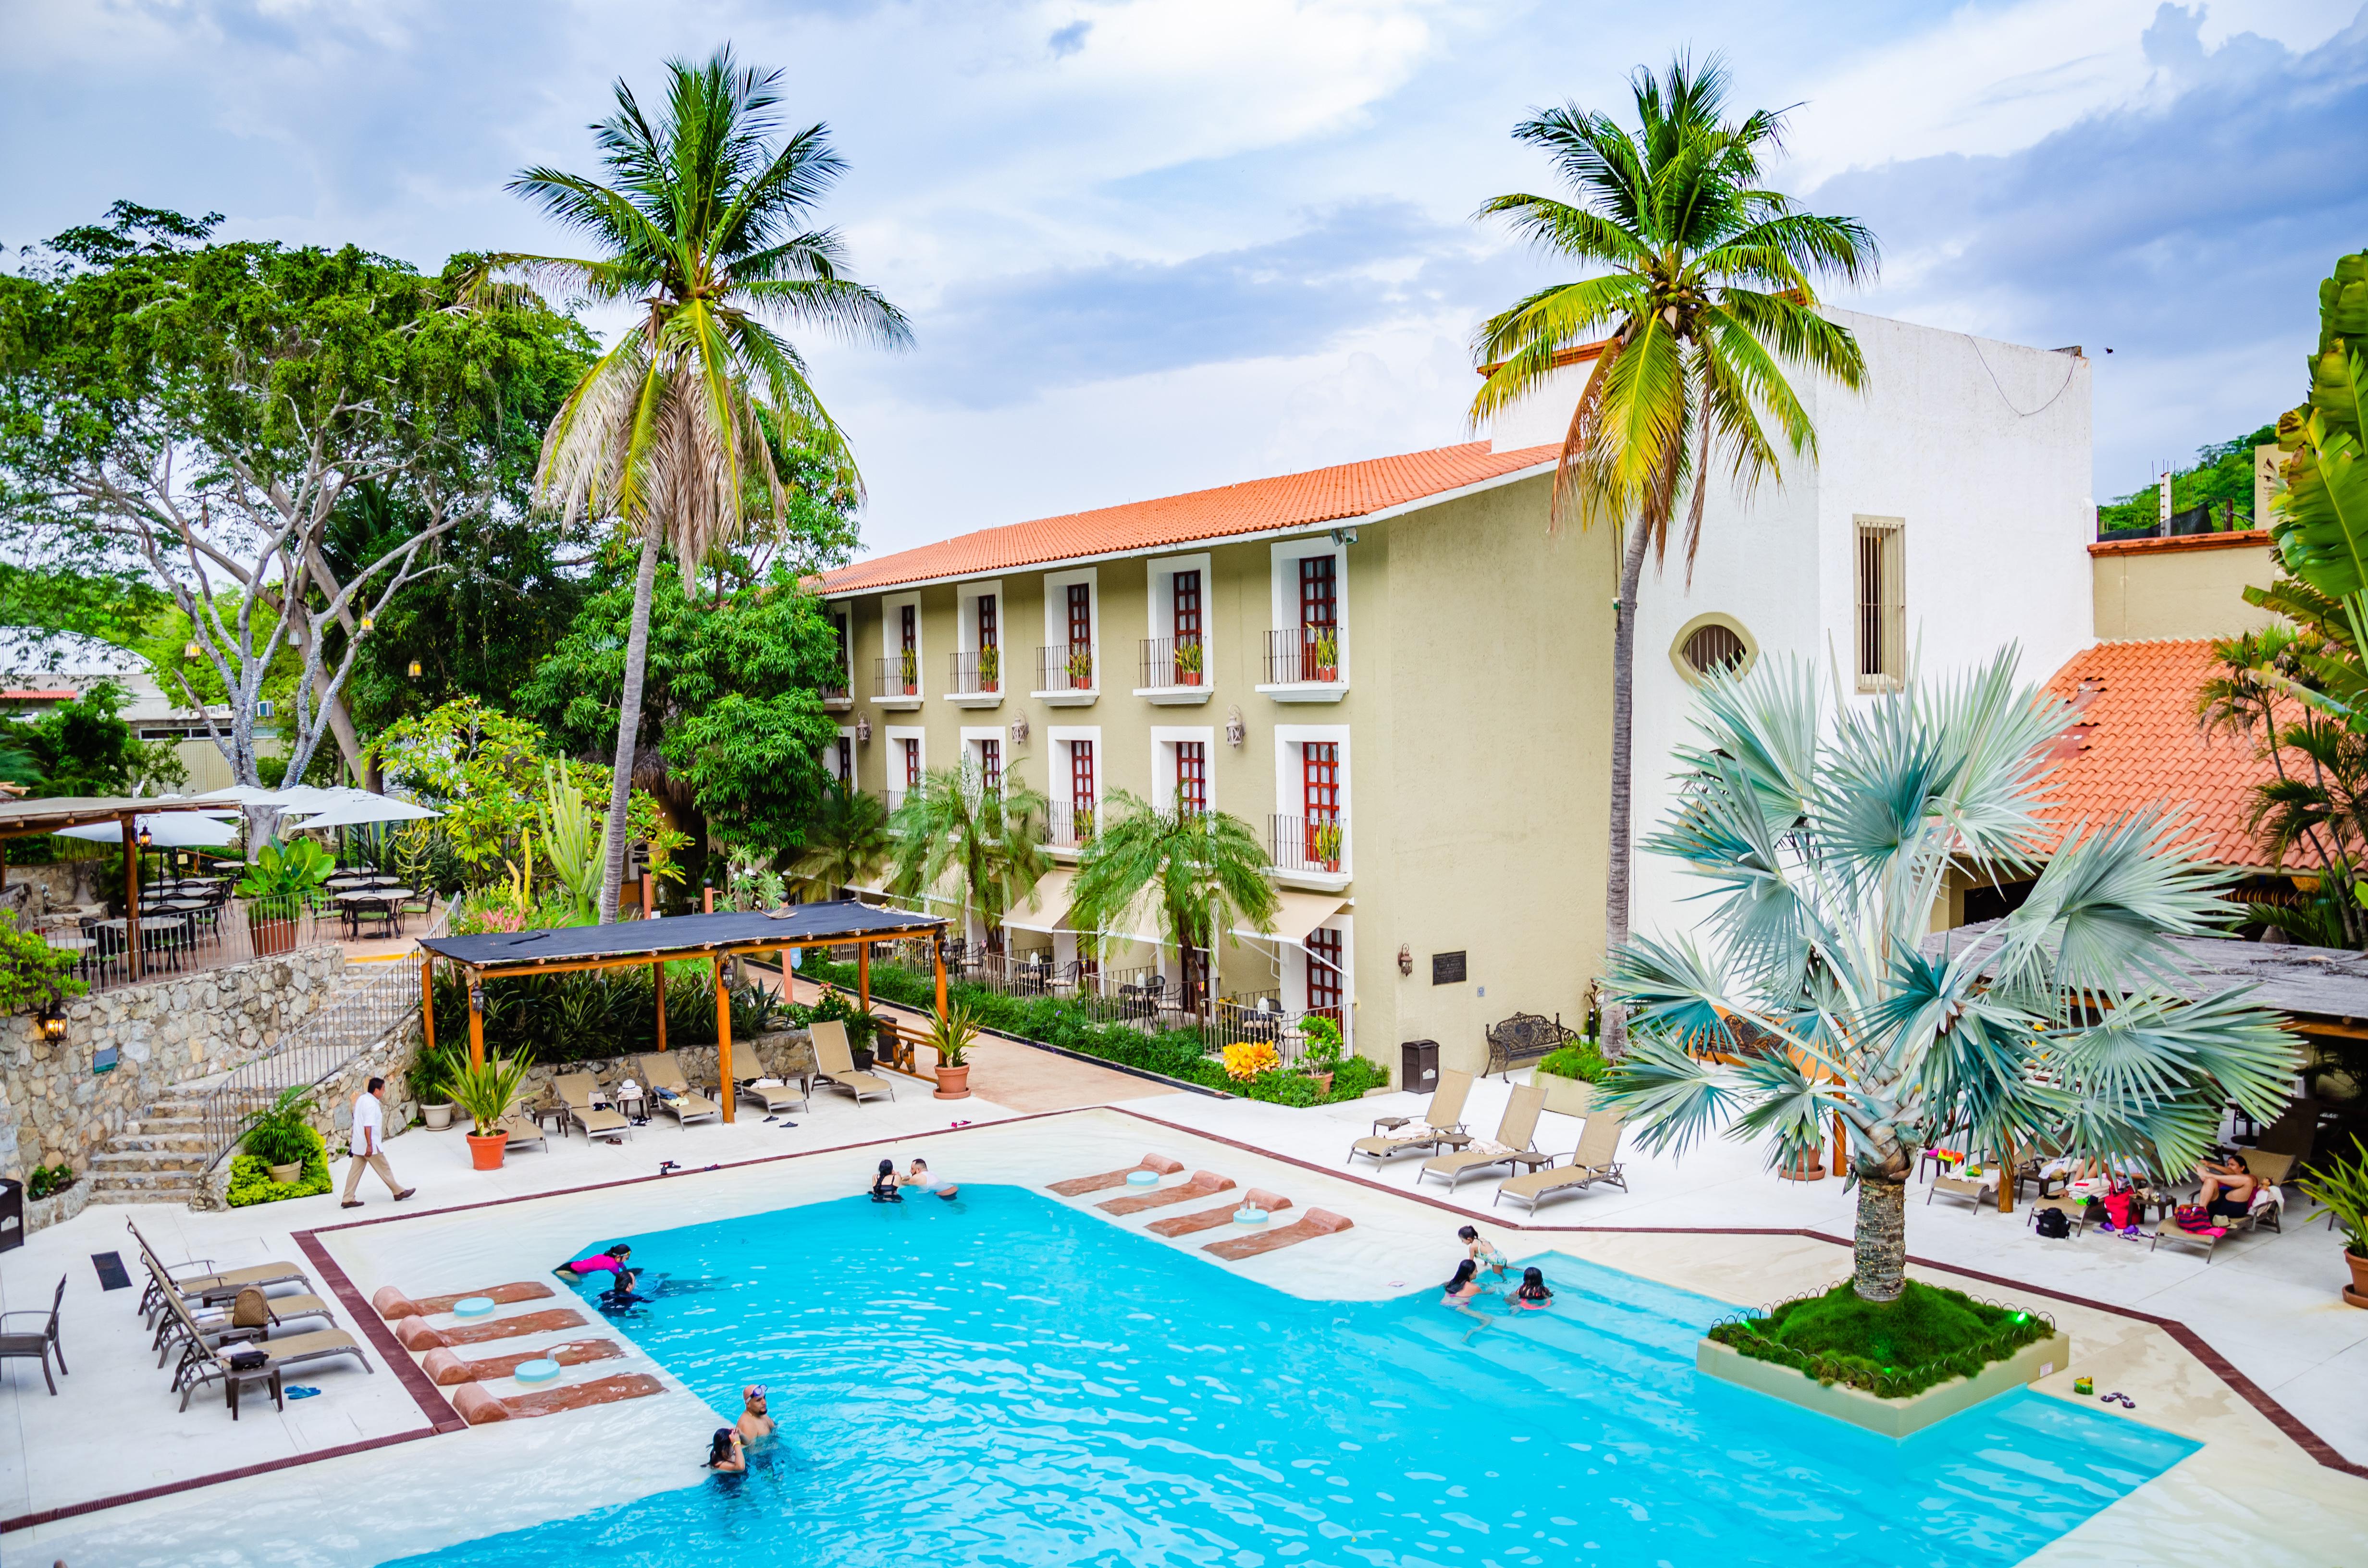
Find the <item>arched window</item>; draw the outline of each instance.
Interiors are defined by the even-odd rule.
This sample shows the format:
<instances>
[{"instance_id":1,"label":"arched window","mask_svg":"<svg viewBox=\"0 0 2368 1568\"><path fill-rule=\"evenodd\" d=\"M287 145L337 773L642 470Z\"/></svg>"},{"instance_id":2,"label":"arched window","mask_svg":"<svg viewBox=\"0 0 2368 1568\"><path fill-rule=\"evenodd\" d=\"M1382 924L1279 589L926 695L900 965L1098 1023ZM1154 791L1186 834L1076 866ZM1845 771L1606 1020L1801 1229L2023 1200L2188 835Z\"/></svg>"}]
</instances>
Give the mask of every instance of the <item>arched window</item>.
<instances>
[{"instance_id":1,"label":"arched window","mask_svg":"<svg viewBox=\"0 0 2368 1568\"><path fill-rule=\"evenodd\" d=\"M1738 676L1755 662L1759 650L1756 640L1740 622L1725 614L1713 612L1694 618L1681 629L1669 650L1672 662L1688 683L1699 685L1704 677L1716 671Z\"/></svg>"}]
</instances>

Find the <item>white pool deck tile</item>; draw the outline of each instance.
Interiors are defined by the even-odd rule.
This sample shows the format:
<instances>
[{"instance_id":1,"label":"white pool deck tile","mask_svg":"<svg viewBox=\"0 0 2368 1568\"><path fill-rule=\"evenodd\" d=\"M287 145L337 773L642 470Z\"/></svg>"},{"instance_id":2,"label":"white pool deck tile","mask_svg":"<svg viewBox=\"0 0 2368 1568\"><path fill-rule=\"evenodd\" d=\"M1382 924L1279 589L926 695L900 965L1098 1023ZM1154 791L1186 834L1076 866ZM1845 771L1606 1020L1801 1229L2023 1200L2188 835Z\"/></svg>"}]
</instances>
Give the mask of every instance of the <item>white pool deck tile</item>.
<instances>
[{"instance_id":1,"label":"white pool deck tile","mask_svg":"<svg viewBox=\"0 0 2368 1568\"><path fill-rule=\"evenodd\" d=\"M421 1195L397 1210L375 1189L358 1216L322 1198L220 1215L143 1208L137 1216L155 1244L234 1263L294 1255L290 1233L312 1228L362 1296L389 1282L414 1295L533 1278L589 1243L860 1192L876 1158L922 1153L954 1180L1030 1186L1125 1165L1156 1150L1233 1180L1349 1216L1355 1228L1230 1267L1204 1257L1201 1236L1163 1243L1305 1298L1373 1300L1434 1283L1452 1267L1458 1215L1407 1198L1419 1161L1349 1170L1341 1158L1374 1116L1420 1108L1413 1096L1304 1111L1185 1094L1017 1121L987 1101L936 1102L916 1084L892 1106L819 1099L799 1126L650 1127L620 1150L559 1142L490 1174L471 1171L460 1136L412 1133L391 1145L391 1158ZM722 1417L659 1373L667 1393L557 1416L450 1432L56 1521L0 1538L0 1559L74 1562L378 1562L695 1482L705 1432ZM28 1307L67 1274L66 1346L76 1369L55 1401L15 1362L1 1397L0 1517L350 1442L425 1430L427 1418L390 1370L305 1369L321 1394L276 1415L265 1402L233 1426L217 1394L176 1416L126 1292L100 1293L87 1254L126 1248L120 1210L92 1210L0 1259L0 1305ZM2251 1568L2353 1561L2368 1529L2368 1482L2321 1466L2161 1329L2111 1312L2042 1301L2075 1338L2075 1364L2040 1386L2063 1394L2081 1371L2139 1400L2135 1418L2205 1442L2203 1451L2040 1554L2042 1562L2225 1562L2238 1552ZM2337 1446L2368 1456L2368 1316L2335 1301L2340 1258L2323 1229L2240 1239L2210 1262L2098 1236L2045 1243L2013 1216L1917 1207L1908 1221L1917 1256L2173 1318L2189 1324ZM1845 1275L1847 1250L1809 1237L1549 1227L1798 1228L1848 1235L1851 1203L1836 1180L1801 1186L1770 1180L1754 1150L1716 1143L1674 1161L1627 1150L1632 1192L1601 1188L1525 1217L1488 1208L1494 1179L1423 1191L1474 1215L1515 1258L1552 1249L1730 1301L1774 1301ZM626 1359L569 1369L569 1381L651 1367L622 1333L595 1324L551 1339L606 1334L632 1351ZM1508 1089L1490 1080L1467 1112L1475 1130L1492 1129ZM1539 1146L1567 1151L1577 1124L1548 1115ZM724 1168L643 1181L663 1159ZM1094 1196L1069 1206L1139 1233L1147 1220L1100 1216ZM679 1472L645 1463L650 1451L682 1454ZM798 1160L762 1156L879 1142Z\"/></svg>"}]
</instances>

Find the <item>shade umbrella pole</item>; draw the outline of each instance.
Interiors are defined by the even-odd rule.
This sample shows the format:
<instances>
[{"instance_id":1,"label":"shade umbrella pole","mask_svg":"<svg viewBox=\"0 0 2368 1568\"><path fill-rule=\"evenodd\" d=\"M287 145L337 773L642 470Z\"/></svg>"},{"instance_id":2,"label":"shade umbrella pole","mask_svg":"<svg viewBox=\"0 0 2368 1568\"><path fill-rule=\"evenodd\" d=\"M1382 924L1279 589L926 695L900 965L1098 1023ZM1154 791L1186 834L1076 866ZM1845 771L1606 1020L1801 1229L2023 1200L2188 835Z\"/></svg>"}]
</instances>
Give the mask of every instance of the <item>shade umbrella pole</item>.
<instances>
[{"instance_id":1,"label":"shade umbrella pole","mask_svg":"<svg viewBox=\"0 0 2368 1568\"><path fill-rule=\"evenodd\" d=\"M126 815L120 819L121 839L125 862L126 928L126 949L130 978L136 983L141 971L141 940L139 898L138 849L136 838L136 816Z\"/></svg>"},{"instance_id":2,"label":"shade umbrella pole","mask_svg":"<svg viewBox=\"0 0 2368 1568\"><path fill-rule=\"evenodd\" d=\"M432 954L423 952L422 971L422 992L424 1051L431 1054L436 1050L432 982L434 959Z\"/></svg>"}]
</instances>

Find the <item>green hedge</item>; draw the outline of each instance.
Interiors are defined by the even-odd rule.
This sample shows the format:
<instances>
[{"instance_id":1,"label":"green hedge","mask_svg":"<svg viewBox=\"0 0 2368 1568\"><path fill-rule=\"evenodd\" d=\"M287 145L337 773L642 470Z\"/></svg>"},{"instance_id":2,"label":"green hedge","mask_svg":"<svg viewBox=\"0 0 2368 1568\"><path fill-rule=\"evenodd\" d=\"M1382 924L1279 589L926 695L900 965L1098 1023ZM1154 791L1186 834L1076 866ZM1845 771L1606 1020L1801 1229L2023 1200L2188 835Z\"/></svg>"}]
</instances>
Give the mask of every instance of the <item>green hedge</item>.
<instances>
[{"instance_id":1,"label":"green hedge","mask_svg":"<svg viewBox=\"0 0 2368 1568\"><path fill-rule=\"evenodd\" d=\"M1906 1397L1959 1377L1967 1377L2055 1332L2053 1322L2043 1315L1976 1300L1964 1293L1909 1280L1896 1301L1879 1304L1862 1301L1847 1279L1822 1294L1782 1302L1766 1315L1723 1322L1711 1328L1708 1337L1754 1358L1789 1366L1823 1383L1839 1382L1889 1398Z\"/></svg>"},{"instance_id":2,"label":"green hedge","mask_svg":"<svg viewBox=\"0 0 2368 1568\"><path fill-rule=\"evenodd\" d=\"M971 1006L987 1028L1250 1098L1293 1106L1352 1100L1388 1081L1385 1069L1361 1057L1345 1059L1335 1074L1329 1096L1319 1094L1315 1079L1285 1071L1270 1071L1242 1084L1228 1077L1218 1060L1203 1052L1201 1034L1192 1030L1167 1030L1149 1034L1123 1025L1097 1023L1076 1003L1054 996L1016 998L973 983L949 978L948 1000ZM874 964L870 979L872 997L930 1012L935 1006L934 979L894 965ZM855 965L830 963L809 952L798 973L851 990L856 984Z\"/></svg>"},{"instance_id":3,"label":"green hedge","mask_svg":"<svg viewBox=\"0 0 2368 1568\"><path fill-rule=\"evenodd\" d=\"M243 1154L233 1156L227 1201L233 1208L328 1193L334 1188L325 1142L317 1131L309 1131L313 1149L303 1161L303 1171L296 1182L282 1184L272 1179L268 1164L259 1157Z\"/></svg>"}]
</instances>

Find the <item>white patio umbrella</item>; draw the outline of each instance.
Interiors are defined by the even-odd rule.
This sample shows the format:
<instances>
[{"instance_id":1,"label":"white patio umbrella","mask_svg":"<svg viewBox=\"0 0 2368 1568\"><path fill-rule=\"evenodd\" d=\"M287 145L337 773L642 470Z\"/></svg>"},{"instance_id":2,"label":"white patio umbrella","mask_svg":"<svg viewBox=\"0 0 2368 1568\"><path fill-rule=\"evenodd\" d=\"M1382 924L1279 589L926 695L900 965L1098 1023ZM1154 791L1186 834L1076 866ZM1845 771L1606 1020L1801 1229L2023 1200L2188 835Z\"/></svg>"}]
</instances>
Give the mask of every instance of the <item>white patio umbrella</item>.
<instances>
[{"instance_id":1,"label":"white patio umbrella","mask_svg":"<svg viewBox=\"0 0 2368 1568\"><path fill-rule=\"evenodd\" d=\"M351 791L358 797L331 805L318 814L306 815L290 824L295 831L434 818L443 813L416 803L367 791Z\"/></svg>"},{"instance_id":2,"label":"white patio umbrella","mask_svg":"<svg viewBox=\"0 0 2368 1568\"><path fill-rule=\"evenodd\" d=\"M236 824L195 812L143 814L136 819L135 831L149 834L149 848L216 847L233 843L238 831ZM58 830L60 835L103 843L120 843L122 835L119 824L102 823Z\"/></svg>"}]
</instances>

